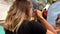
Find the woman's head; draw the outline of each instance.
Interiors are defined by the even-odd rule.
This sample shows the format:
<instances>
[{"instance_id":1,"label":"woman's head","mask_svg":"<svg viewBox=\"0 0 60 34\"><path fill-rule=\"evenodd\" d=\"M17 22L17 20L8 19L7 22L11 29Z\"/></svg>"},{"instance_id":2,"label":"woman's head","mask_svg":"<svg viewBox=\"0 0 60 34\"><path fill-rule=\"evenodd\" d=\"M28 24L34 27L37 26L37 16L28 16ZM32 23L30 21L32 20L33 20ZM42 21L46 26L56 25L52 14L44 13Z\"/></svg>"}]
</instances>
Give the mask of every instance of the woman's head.
<instances>
[{"instance_id":1,"label":"woman's head","mask_svg":"<svg viewBox=\"0 0 60 34\"><path fill-rule=\"evenodd\" d=\"M19 13L20 14L22 12L22 13L25 13L27 16L31 16L29 14L31 9L32 9L32 4L31 1L28 0L16 0L11 8L11 10L8 13L10 13L10 12L15 12L14 10L16 10L16 12L18 12L17 14ZM12 11L13 10L13 11ZM20 13L19 12L20 12Z\"/></svg>"},{"instance_id":2,"label":"woman's head","mask_svg":"<svg viewBox=\"0 0 60 34\"><path fill-rule=\"evenodd\" d=\"M11 30L12 31L18 23L19 23L26 19L30 19L32 15L32 4L30 0L16 0L13 4L11 8L8 13L6 20L4 25L5 29ZM20 24L19 25L20 27ZM18 29L18 26L17 27Z\"/></svg>"}]
</instances>

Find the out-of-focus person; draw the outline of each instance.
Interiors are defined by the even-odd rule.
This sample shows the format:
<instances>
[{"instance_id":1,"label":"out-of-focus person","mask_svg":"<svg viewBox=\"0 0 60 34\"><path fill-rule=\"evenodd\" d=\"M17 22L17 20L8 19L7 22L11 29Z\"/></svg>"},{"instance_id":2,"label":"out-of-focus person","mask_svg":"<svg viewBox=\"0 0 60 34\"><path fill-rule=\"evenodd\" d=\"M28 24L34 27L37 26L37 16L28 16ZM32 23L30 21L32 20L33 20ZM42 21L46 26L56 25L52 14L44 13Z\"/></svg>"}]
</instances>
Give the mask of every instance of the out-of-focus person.
<instances>
[{"instance_id":1,"label":"out-of-focus person","mask_svg":"<svg viewBox=\"0 0 60 34\"><path fill-rule=\"evenodd\" d=\"M13 4L9 11L8 10L8 15L7 16L4 24L5 34L50 34L48 33L53 34L57 34L53 27L44 19L40 11L38 10L34 10L36 15L36 18L37 16L40 22L41 20L41 23L37 21L33 20L31 20L32 14L33 13L32 6L33 6L31 0L16 0ZM44 26L43 27L43 25L44 25Z\"/></svg>"}]
</instances>

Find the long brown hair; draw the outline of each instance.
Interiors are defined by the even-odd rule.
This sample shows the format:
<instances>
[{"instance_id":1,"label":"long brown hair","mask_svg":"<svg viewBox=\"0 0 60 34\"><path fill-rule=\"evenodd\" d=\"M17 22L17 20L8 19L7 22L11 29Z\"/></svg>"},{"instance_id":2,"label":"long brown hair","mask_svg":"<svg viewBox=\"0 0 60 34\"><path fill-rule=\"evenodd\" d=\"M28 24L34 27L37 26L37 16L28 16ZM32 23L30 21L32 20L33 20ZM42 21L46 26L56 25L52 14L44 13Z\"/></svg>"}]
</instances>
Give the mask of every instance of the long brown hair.
<instances>
[{"instance_id":1,"label":"long brown hair","mask_svg":"<svg viewBox=\"0 0 60 34\"><path fill-rule=\"evenodd\" d=\"M16 30L17 31L20 26L25 19L25 18L29 19L30 17L29 13L30 9L31 7L32 9L32 5L31 0L16 0L13 4L8 13L4 26L4 28L13 32L14 32L15 28Z\"/></svg>"}]
</instances>

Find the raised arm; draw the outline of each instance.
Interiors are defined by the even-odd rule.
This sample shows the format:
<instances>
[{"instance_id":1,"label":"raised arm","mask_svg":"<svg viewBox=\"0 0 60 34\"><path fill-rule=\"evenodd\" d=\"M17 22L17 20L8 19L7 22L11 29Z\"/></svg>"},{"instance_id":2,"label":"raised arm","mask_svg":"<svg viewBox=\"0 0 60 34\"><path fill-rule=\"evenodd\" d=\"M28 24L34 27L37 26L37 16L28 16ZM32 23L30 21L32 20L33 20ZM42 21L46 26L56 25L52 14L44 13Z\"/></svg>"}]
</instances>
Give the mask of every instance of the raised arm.
<instances>
[{"instance_id":1,"label":"raised arm","mask_svg":"<svg viewBox=\"0 0 60 34\"><path fill-rule=\"evenodd\" d=\"M57 34L56 30L45 20L42 16L42 14L39 10L35 10L37 11L37 15L39 18L39 19L46 28L51 31L55 34Z\"/></svg>"}]
</instances>

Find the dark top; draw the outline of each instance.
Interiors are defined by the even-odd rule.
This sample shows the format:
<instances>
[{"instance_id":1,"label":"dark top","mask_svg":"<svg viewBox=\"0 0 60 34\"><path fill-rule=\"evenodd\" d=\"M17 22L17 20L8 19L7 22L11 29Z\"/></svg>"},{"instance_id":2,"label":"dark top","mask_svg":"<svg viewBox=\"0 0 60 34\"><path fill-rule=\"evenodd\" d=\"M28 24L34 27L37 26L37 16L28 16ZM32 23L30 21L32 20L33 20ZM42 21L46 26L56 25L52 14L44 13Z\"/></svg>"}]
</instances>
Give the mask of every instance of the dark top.
<instances>
[{"instance_id":1,"label":"dark top","mask_svg":"<svg viewBox=\"0 0 60 34\"><path fill-rule=\"evenodd\" d=\"M41 23L33 21L23 21L23 22L18 30L17 34L46 34L47 29L46 31L46 29ZM14 32L14 33L8 30L5 30L5 34L16 34L16 32Z\"/></svg>"}]
</instances>

